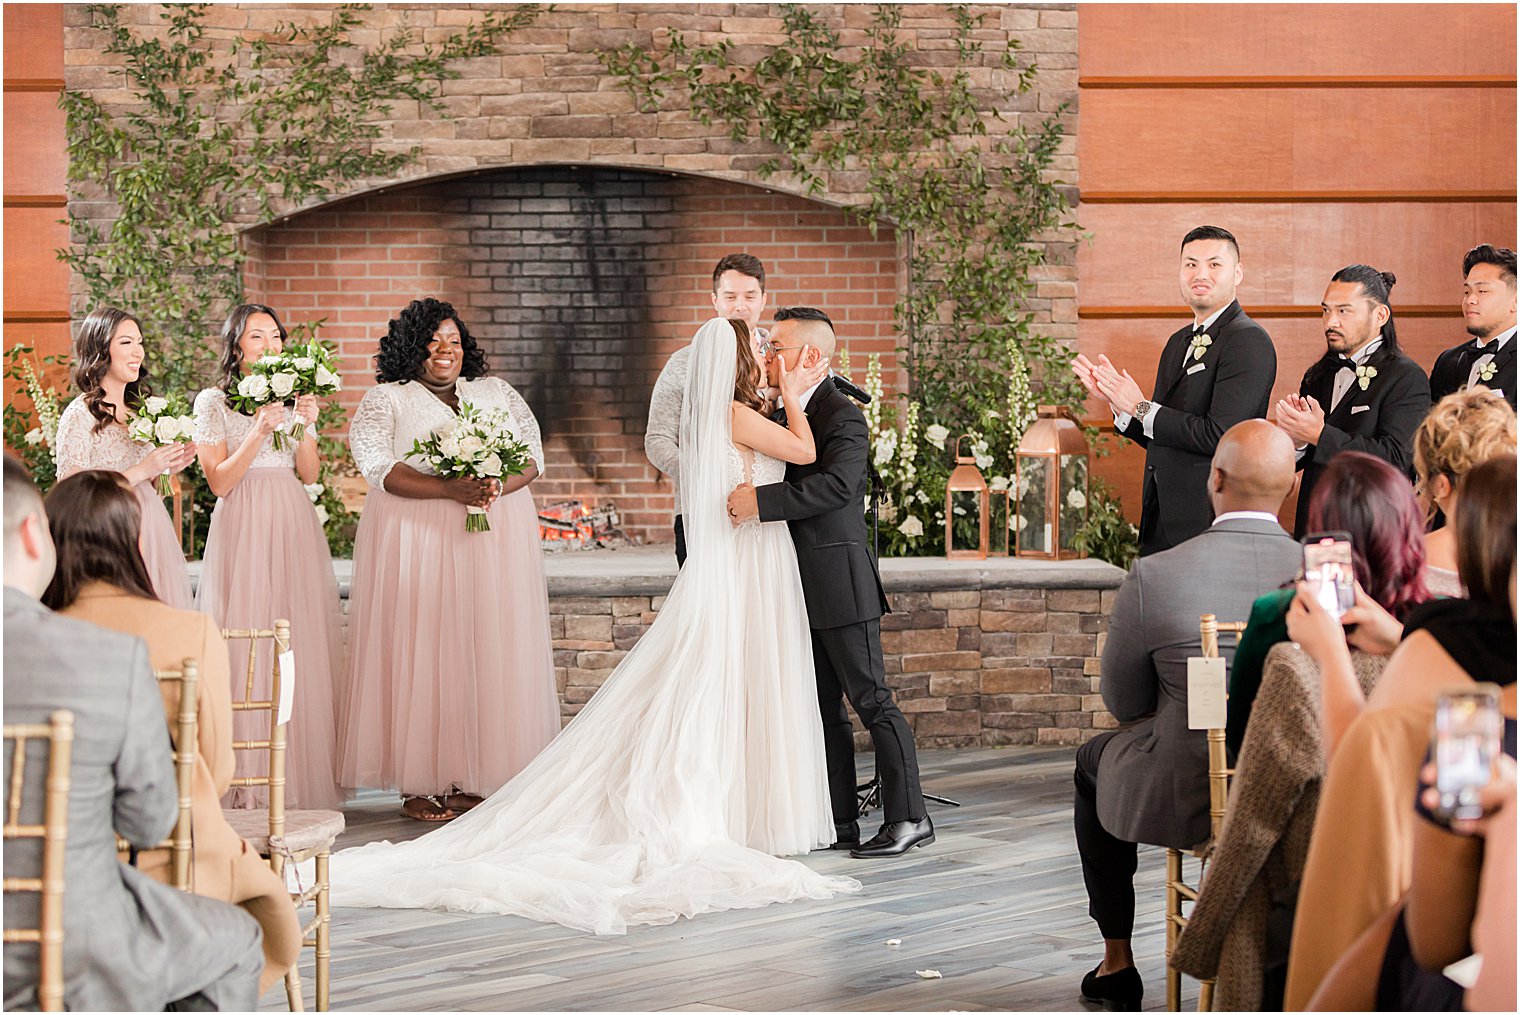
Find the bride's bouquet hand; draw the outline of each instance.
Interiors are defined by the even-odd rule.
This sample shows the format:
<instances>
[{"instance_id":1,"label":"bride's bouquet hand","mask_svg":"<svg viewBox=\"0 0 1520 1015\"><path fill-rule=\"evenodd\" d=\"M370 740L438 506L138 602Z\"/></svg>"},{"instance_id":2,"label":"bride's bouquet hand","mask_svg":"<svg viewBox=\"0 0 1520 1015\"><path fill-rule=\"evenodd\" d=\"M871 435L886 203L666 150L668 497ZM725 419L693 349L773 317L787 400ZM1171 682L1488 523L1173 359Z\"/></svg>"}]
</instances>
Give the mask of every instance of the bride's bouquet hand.
<instances>
[{"instance_id":1,"label":"bride's bouquet hand","mask_svg":"<svg viewBox=\"0 0 1520 1015\"><path fill-rule=\"evenodd\" d=\"M783 358L778 366L780 390L783 400L790 398L799 398L804 393L822 381L828 374L829 367L826 359L819 357L818 361L808 366L803 360L799 360L798 365L789 371Z\"/></svg>"}]
</instances>

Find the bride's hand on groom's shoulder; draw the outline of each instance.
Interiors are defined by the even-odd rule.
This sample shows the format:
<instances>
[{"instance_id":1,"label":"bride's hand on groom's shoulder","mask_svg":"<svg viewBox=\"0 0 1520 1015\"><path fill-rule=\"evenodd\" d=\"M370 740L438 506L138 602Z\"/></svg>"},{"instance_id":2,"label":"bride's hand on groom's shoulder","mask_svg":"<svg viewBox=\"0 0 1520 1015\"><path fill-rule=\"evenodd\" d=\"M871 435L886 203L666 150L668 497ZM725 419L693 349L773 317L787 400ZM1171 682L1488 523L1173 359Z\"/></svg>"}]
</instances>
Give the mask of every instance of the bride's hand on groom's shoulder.
<instances>
[{"instance_id":1,"label":"bride's hand on groom's shoulder","mask_svg":"<svg viewBox=\"0 0 1520 1015\"><path fill-rule=\"evenodd\" d=\"M752 484L745 483L738 486L731 492L728 498L728 513L732 525L736 527L758 516L758 507L755 488Z\"/></svg>"}]
</instances>

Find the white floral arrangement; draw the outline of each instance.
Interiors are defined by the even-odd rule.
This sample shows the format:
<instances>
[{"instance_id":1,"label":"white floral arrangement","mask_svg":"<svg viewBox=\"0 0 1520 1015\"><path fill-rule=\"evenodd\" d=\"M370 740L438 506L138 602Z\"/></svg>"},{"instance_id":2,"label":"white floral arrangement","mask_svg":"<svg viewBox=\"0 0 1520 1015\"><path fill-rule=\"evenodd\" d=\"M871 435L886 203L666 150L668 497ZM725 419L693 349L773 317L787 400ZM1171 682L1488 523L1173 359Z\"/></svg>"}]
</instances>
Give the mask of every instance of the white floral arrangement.
<instances>
[{"instance_id":1,"label":"white floral arrangement","mask_svg":"<svg viewBox=\"0 0 1520 1015\"><path fill-rule=\"evenodd\" d=\"M327 508L319 502L326 489L325 485L321 483L312 484L303 484L303 488L314 507L315 513L320 523L325 527L329 520L329 513Z\"/></svg>"},{"instance_id":2,"label":"white floral arrangement","mask_svg":"<svg viewBox=\"0 0 1520 1015\"><path fill-rule=\"evenodd\" d=\"M498 479L523 473L531 461L530 449L516 438L514 418L504 409L481 409L462 401L456 418L434 432L425 440L414 440L412 450L405 456L425 461L440 478ZM490 529L486 508L467 506L466 532L484 532Z\"/></svg>"},{"instance_id":3,"label":"white floral arrangement","mask_svg":"<svg viewBox=\"0 0 1520 1015\"><path fill-rule=\"evenodd\" d=\"M307 395L326 397L342 389L332 352L320 342L312 341L275 354L266 354L252 364L249 371L238 383L228 400L234 409L249 416L267 404L293 404L296 398ZM291 443L304 439L306 421L297 415L273 432L273 445L276 450L284 451Z\"/></svg>"},{"instance_id":4,"label":"white floral arrangement","mask_svg":"<svg viewBox=\"0 0 1520 1015\"><path fill-rule=\"evenodd\" d=\"M156 447L193 441L196 427L196 421L185 398L180 395L151 396L141 401L135 409L133 417L127 425L129 435L134 441ZM156 488L160 497L171 494L170 475L166 472L157 477Z\"/></svg>"}]
</instances>

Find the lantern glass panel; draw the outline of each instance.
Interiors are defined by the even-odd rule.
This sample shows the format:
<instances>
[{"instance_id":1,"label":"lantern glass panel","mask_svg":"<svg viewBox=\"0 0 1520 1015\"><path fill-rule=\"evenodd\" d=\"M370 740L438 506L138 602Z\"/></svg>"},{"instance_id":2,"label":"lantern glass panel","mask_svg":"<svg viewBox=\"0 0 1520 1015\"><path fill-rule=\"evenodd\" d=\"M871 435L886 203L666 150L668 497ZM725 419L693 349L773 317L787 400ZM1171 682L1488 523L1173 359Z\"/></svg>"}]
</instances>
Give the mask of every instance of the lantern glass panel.
<instances>
[{"instance_id":1,"label":"lantern glass panel","mask_svg":"<svg viewBox=\"0 0 1520 1015\"><path fill-rule=\"evenodd\" d=\"M1075 537L1086 522L1088 514L1088 460L1086 456L1072 455L1062 455L1061 459L1060 550L1075 552Z\"/></svg>"},{"instance_id":2,"label":"lantern glass panel","mask_svg":"<svg viewBox=\"0 0 1520 1015\"><path fill-rule=\"evenodd\" d=\"M1019 551L1046 554L1052 552L1052 519L1049 513L1049 493L1054 456L1019 456L1018 512L1014 522L1017 529Z\"/></svg>"},{"instance_id":3,"label":"lantern glass panel","mask_svg":"<svg viewBox=\"0 0 1520 1015\"><path fill-rule=\"evenodd\" d=\"M991 488L989 492L989 555L998 556L1005 556L1009 554L1012 546L1012 532L1009 526L1010 502L1008 489Z\"/></svg>"},{"instance_id":4,"label":"lantern glass panel","mask_svg":"<svg viewBox=\"0 0 1520 1015\"><path fill-rule=\"evenodd\" d=\"M949 493L949 501L953 520L951 526L951 544L947 550L978 552L981 548L981 522L982 502L985 492L978 490L956 490Z\"/></svg>"}]
</instances>

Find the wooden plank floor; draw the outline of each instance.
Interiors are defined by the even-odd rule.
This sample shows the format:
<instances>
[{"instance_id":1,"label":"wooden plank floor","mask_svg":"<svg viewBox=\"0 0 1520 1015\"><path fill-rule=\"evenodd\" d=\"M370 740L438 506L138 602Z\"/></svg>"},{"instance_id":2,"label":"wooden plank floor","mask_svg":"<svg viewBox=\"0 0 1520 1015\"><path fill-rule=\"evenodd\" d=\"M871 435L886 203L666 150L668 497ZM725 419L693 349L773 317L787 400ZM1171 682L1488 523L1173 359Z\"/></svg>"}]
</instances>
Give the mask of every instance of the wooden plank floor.
<instances>
[{"instance_id":1,"label":"wooden plank floor","mask_svg":"<svg viewBox=\"0 0 1520 1015\"><path fill-rule=\"evenodd\" d=\"M925 790L962 800L960 809L931 805L938 842L893 861L857 861L840 852L815 852L805 862L825 873L848 873L864 882L859 895L706 915L665 926L634 928L626 936L600 937L519 918L394 910L334 909L332 1008L373 1010L566 1011L625 1010L751 1011L764 1010L879 1011L1084 1010L1077 994L1081 976L1100 960L1101 942L1088 916L1071 823L1071 748L1011 748L924 752L921 759ZM1145 981L1147 1010L1163 1009L1162 850L1141 849L1135 950ZM397 797L366 792L350 805L340 848L380 839L413 838L427 828L399 817ZM1184 979L1184 1009L1196 1007L1197 984ZM268 992L264 1010L282 1010L283 991ZM309 949L301 961L309 999L313 984ZM916 970L938 969L943 979L919 979Z\"/></svg>"}]
</instances>

